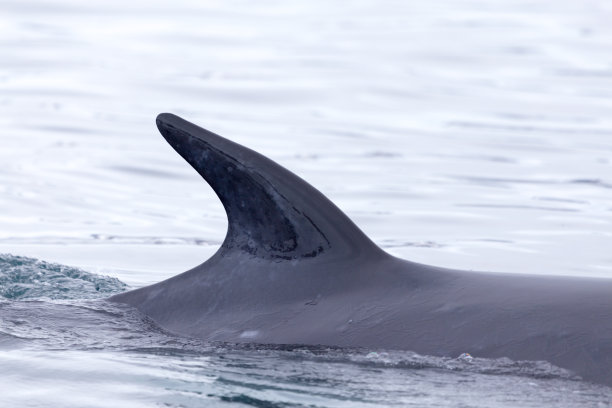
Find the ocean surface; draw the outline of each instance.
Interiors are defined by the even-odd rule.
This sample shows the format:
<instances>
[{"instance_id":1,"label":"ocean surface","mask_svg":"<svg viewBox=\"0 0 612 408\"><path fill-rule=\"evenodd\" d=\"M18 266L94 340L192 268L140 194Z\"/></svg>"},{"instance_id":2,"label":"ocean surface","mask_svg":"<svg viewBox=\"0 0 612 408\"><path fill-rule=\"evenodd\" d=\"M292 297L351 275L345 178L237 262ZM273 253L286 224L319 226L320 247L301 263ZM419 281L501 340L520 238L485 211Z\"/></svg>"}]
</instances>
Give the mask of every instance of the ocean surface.
<instances>
[{"instance_id":1,"label":"ocean surface","mask_svg":"<svg viewBox=\"0 0 612 408\"><path fill-rule=\"evenodd\" d=\"M459 269L518 273L612 277L612 3L605 0L558 1L464 0L412 1L185 1L162 2L0 0L0 355L0 407L406 407L612 407L612 389L588 383L545 362L484 359L467 355L439 358L407 352L319 347L213 344L172 336L136 310L104 301L111 294L153 283L198 265L217 251L228 226L222 207L210 188L163 140L153 122L159 112L171 112L265 154L310 182L343 209L373 240L390 253L417 262Z\"/></svg>"}]
</instances>

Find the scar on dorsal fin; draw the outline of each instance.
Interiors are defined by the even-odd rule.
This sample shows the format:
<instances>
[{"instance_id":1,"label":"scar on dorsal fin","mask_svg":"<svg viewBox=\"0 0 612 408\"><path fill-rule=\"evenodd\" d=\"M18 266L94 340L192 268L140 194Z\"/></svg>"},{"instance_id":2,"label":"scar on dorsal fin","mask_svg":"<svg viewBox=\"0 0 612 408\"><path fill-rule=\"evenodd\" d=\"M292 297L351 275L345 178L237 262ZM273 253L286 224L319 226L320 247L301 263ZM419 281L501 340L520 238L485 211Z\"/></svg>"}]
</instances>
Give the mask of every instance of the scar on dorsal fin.
<instances>
[{"instance_id":1,"label":"scar on dorsal fin","mask_svg":"<svg viewBox=\"0 0 612 408\"><path fill-rule=\"evenodd\" d=\"M244 251L258 258L285 260L313 257L323 254L336 254L342 256L349 256L372 251L381 251L345 214L320 192L299 177L271 160L258 153L197 126L173 114L161 113L156 121L159 130L168 142L211 186L223 204L228 218L228 230L220 251Z\"/></svg>"}]
</instances>

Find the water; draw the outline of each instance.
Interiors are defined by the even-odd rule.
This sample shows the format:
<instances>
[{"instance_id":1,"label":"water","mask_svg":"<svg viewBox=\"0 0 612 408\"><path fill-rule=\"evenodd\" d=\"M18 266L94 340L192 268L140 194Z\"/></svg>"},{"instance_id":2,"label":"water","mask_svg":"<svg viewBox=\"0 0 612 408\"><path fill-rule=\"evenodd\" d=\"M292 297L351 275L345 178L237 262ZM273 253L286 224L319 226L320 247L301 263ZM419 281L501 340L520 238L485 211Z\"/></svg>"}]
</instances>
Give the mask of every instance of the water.
<instances>
[{"instance_id":1,"label":"water","mask_svg":"<svg viewBox=\"0 0 612 408\"><path fill-rule=\"evenodd\" d=\"M73 299L104 298L128 289L127 285L115 278L109 278L85 272L76 268L68 267L62 265L52 264L34 259L7 255L0 255L0 297L11 300L48 299Z\"/></svg>"},{"instance_id":2,"label":"water","mask_svg":"<svg viewBox=\"0 0 612 408\"><path fill-rule=\"evenodd\" d=\"M0 405L5 406L431 406L610 406L612 390L581 382L545 363L442 359L376 350L245 349L237 346L201 344L169 335L136 312L102 301L109 293L156 282L197 265L216 251L226 232L225 214L214 194L156 132L154 116L168 110L261 152L301 175L338 204L364 231L389 252L418 262L460 269L612 277L612 50L611 5L603 0L519 2L506 1L354 1L349 4L324 2L152 1L136 6L119 1L0 2L0 162L0 254L0 331Z\"/></svg>"}]
</instances>

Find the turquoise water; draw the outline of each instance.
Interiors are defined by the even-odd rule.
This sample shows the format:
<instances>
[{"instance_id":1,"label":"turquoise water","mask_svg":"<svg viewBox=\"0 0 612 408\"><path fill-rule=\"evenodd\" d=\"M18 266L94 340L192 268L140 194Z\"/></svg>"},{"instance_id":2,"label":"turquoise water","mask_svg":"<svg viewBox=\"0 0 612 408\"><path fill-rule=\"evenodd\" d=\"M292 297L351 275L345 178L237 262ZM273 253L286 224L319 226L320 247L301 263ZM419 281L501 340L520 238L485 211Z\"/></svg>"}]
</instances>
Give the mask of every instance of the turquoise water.
<instances>
[{"instance_id":1,"label":"turquoise water","mask_svg":"<svg viewBox=\"0 0 612 408\"><path fill-rule=\"evenodd\" d=\"M11 300L46 299L74 299L103 298L127 290L128 286L117 279L88 273L80 269L46 262L30 258L0 254L0 297Z\"/></svg>"},{"instance_id":2,"label":"turquoise water","mask_svg":"<svg viewBox=\"0 0 612 408\"><path fill-rule=\"evenodd\" d=\"M453 268L503 272L612 277L612 25L612 6L603 0L533 2L444 0L434 2L361 0L347 3L281 1L151 1L144 3L55 1L0 1L0 162L0 402L0 406L245 406L274 407L419 406L480 407L551 406L604 407L612 405L610 389L587 384L546 363L458 358L444 359L390 351L204 344L167 333L136 311L103 301L107 295L160 281L199 264L216 251L228 227L222 207L210 189L160 137L153 123L158 112L170 111L265 154L305 178L338 204L372 239L389 252L414 261Z\"/></svg>"}]
</instances>

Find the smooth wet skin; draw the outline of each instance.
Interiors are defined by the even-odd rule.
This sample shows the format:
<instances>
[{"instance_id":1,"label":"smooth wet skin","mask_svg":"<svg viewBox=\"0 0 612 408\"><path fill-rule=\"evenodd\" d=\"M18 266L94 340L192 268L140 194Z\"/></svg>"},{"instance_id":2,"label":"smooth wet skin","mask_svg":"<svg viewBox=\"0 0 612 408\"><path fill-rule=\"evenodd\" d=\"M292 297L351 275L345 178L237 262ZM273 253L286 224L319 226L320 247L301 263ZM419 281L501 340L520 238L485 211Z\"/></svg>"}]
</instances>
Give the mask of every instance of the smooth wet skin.
<instances>
[{"instance_id":1,"label":"smooth wet skin","mask_svg":"<svg viewBox=\"0 0 612 408\"><path fill-rule=\"evenodd\" d=\"M514 360L546 360L558 366L572 370L587 380L612 385L612 280L467 272L431 267L395 258L378 247L340 210L318 191L297 176L263 156L170 114L160 114L157 119L158 129L174 149L193 166L211 186L222 201L228 216L228 233L219 251L202 265L160 283L115 296L110 299L135 306L165 328L179 334L218 341L300 344L316 344L409 350L424 354L456 357L465 351L480 357L508 357Z\"/></svg>"}]
</instances>

